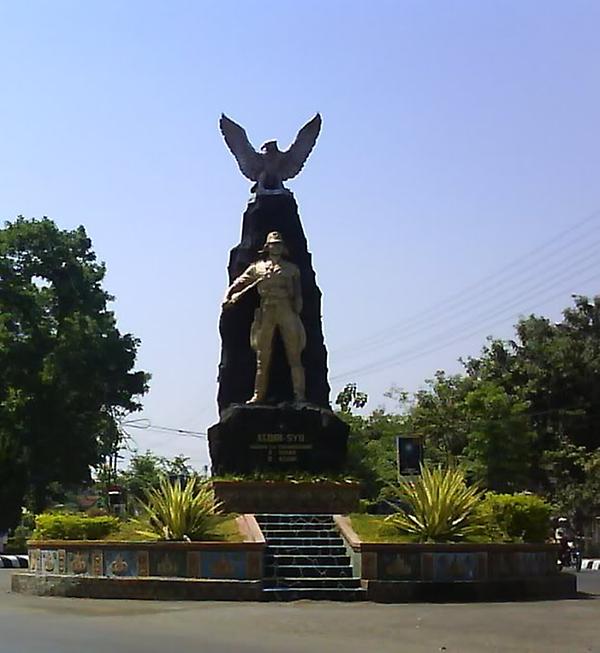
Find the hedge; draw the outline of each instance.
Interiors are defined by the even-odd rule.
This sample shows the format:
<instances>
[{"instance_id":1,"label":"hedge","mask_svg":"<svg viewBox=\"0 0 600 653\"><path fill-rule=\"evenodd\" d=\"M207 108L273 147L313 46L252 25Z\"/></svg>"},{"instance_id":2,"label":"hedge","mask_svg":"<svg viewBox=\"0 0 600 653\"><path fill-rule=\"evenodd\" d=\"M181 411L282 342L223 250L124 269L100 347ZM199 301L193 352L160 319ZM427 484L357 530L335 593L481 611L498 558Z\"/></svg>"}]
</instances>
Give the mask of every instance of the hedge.
<instances>
[{"instance_id":1,"label":"hedge","mask_svg":"<svg viewBox=\"0 0 600 653\"><path fill-rule=\"evenodd\" d=\"M91 517L84 514L56 513L44 513L36 516L35 523L36 528L33 534L34 539L95 540L102 539L112 532L116 531L119 526L119 520L112 516L101 516Z\"/></svg>"}]
</instances>

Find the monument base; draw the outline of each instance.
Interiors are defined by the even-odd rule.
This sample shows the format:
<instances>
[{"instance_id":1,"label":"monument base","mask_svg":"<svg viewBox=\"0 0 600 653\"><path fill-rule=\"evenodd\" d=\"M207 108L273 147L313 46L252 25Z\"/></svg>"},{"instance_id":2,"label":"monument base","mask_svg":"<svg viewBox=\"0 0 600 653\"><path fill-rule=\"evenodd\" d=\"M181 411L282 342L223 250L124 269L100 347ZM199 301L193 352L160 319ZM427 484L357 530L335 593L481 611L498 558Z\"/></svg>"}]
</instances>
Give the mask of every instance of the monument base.
<instances>
[{"instance_id":1,"label":"monument base","mask_svg":"<svg viewBox=\"0 0 600 653\"><path fill-rule=\"evenodd\" d=\"M212 480L215 501L221 502L224 512L231 512L255 514L266 513L291 514L348 514L359 510L360 483L347 481L337 482L324 480L318 481L274 481Z\"/></svg>"},{"instance_id":2,"label":"monument base","mask_svg":"<svg viewBox=\"0 0 600 653\"><path fill-rule=\"evenodd\" d=\"M330 410L318 406L290 404L269 405L233 404L223 411L219 423L209 428L208 437L213 475L233 473L241 474L259 471L291 472L299 471L311 473L338 472L344 467L349 427Z\"/></svg>"}]
</instances>

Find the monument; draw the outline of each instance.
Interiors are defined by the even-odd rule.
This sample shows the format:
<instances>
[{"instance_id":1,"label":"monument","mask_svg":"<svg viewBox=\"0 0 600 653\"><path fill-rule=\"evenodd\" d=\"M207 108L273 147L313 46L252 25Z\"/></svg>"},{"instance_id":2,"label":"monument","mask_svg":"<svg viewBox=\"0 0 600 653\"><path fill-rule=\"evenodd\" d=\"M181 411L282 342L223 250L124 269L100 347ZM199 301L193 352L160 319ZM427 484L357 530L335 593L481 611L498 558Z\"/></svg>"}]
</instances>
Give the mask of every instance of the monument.
<instances>
[{"instance_id":1,"label":"monument","mask_svg":"<svg viewBox=\"0 0 600 653\"><path fill-rule=\"evenodd\" d=\"M263 470L315 472L340 471L345 461L348 427L331 411L327 373L327 356L321 322L321 297L294 195L282 184L299 173L315 144L321 128L321 118L318 114L300 130L289 150L280 151L276 141L266 141L258 153L250 143L244 129L223 114L220 120L221 131L243 174L255 183L243 217L240 243L231 250L228 268L229 284L222 307L219 325L222 344L218 378L218 403L220 419L208 432L213 474L244 473Z\"/></svg>"}]
</instances>

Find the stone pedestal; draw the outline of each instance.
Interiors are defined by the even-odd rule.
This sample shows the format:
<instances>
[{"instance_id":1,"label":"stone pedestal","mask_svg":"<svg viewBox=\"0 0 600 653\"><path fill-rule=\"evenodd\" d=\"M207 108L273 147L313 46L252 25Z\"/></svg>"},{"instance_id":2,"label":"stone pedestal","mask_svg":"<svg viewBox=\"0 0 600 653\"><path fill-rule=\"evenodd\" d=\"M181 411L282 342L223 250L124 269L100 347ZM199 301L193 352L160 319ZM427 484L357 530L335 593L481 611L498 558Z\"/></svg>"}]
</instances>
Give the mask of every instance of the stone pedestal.
<instances>
[{"instance_id":1,"label":"stone pedestal","mask_svg":"<svg viewBox=\"0 0 600 653\"><path fill-rule=\"evenodd\" d=\"M291 404L269 405L254 405L234 404L222 412L220 422L208 429L208 436L213 475L232 473L244 474L259 470L319 473L341 471L345 462L349 427L330 410L314 405L299 406Z\"/></svg>"},{"instance_id":2,"label":"stone pedestal","mask_svg":"<svg viewBox=\"0 0 600 653\"><path fill-rule=\"evenodd\" d=\"M360 487L358 482L342 481L255 481L213 480L212 484L215 500L222 504L222 509L227 512L259 514L264 513L289 514L347 514L359 511Z\"/></svg>"}]
</instances>

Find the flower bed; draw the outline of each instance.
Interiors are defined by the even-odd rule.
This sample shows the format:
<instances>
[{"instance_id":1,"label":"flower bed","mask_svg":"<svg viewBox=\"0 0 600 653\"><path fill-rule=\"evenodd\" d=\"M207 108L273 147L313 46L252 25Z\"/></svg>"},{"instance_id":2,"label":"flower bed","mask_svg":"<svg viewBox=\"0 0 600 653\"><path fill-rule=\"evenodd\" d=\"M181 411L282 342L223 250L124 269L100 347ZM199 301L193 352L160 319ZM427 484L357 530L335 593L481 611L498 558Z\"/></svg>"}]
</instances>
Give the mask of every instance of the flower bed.
<instances>
[{"instance_id":1,"label":"flower bed","mask_svg":"<svg viewBox=\"0 0 600 653\"><path fill-rule=\"evenodd\" d=\"M364 580L369 599L377 601L432 600L482 600L540 598L564 598L576 595L576 578L569 574L560 573L557 567L558 545L550 544L457 543L443 544L388 542L362 542L352 527L349 517L338 516L334 519L345 541L356 574Z\"/></svg>"},{"instance_id":2,"label":"flower bed","mask_svg":"<svg viewBox=\"0 0 600 653\"><path fill-rule=\"evenodd\" d=\"M214 541L204 542L85 540L35 540L29 542L29 572L13 575L13 591L69 596L130 598L194 598L233 599L237 597L258 600L262 589L263 563L265 542L252 515L241 515L236 521L245 541L239 542ZM148 587L154 587L153 594Z\"/></svg>"}]
</instances>

